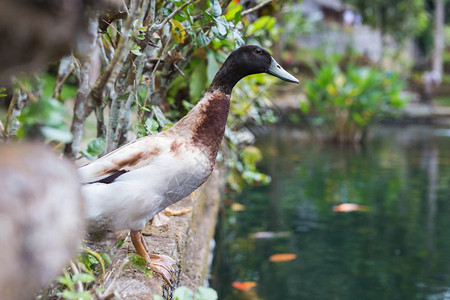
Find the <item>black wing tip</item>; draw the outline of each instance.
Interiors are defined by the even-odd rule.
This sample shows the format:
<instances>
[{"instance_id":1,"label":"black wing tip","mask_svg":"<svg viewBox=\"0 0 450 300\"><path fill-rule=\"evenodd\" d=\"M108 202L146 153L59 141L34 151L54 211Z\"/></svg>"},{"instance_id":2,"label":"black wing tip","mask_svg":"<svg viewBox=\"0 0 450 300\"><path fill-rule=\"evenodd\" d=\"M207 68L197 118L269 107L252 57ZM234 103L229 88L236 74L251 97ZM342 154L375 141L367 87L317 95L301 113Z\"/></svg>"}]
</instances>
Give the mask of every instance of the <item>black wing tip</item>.
<instances>
[{"instance_id":1,"label":"black wing tip","mask_svg":"<svg viewBox=\"0 0 450 300\"><path fill-rule=\"evenodd\" d=\"M115 172L109 176L97 181L90 183L102 183L109 184L113 182L120 176L128 172L129 171L124 170L120 170Z\"/></svg>"}]
</instances>

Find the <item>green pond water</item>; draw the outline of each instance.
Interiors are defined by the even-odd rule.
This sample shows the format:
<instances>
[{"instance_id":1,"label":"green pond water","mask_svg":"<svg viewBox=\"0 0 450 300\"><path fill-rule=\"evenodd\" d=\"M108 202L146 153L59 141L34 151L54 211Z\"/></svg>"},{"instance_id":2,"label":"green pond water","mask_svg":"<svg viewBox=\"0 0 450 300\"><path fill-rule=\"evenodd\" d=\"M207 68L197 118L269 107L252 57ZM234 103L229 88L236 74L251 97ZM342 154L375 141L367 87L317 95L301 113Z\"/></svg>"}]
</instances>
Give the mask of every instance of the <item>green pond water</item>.
<instances>
[{"instance_id":1,"label":"green pond water","mask_svg":"<svg viewBox=\"0 0 450 300\"><path fill-rule=\"evenodd\" d=\"M425 126L380 126L371 131L369 143L361 147L313 143L302 141L302 131L285 127L271 129L259 135L257 146L263 151L264 159L259 169L272 177L271 185L244 188L243 194L227 197L216 232L216 244L210 285L217 290L221 299L450 299L450 129ZM334 212L333 207L342 203L353 203L369 207L364 211ZM285 262L271 262L268 257L279 253L294 253L298 258ZM255 288L244 291L233 288L233 282L249 282L256 282ZM230 205L233 201L246 206L244 211L233 211Z\"/></svg>"}]
</instances>

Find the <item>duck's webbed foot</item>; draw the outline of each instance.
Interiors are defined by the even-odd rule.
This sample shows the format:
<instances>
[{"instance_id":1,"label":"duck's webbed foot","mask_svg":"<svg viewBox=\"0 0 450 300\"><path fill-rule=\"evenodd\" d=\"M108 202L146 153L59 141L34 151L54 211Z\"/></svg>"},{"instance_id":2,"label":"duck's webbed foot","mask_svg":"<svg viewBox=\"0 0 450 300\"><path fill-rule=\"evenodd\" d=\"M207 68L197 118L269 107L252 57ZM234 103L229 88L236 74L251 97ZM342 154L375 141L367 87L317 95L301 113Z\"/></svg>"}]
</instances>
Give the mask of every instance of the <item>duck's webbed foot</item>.
<instances>
[{"instance_id":1,"label":"duck's webbed foot","mask_svg":"<svg viewBox=\"0 0 450 300\"><path fill-rule=\"evenodd\" d=\"M148 263L148 267L152 269L155 272L161 275L170 286L172 286L171 282L172 276L175 270L172 266L172 265L176 263L175 260L168 256L164 255L149 254L150 260Z\"/></svg>"},{"instance_id":2,"label":"duck's webbed foot","mask_svg":"<svg viewBox=\"0 0 450 300\"><path fill-rule=\"evenodd\" d=\"M136 253L142 257L147 261L147 266L155 272L161 275L168 284L172 286L171 282L172 276L175 270L172 266L177 262L170 257L165 255L150 254L140 231L131 230L130 234L132 242L136 250Z\"/></svg>"}]
</instances>

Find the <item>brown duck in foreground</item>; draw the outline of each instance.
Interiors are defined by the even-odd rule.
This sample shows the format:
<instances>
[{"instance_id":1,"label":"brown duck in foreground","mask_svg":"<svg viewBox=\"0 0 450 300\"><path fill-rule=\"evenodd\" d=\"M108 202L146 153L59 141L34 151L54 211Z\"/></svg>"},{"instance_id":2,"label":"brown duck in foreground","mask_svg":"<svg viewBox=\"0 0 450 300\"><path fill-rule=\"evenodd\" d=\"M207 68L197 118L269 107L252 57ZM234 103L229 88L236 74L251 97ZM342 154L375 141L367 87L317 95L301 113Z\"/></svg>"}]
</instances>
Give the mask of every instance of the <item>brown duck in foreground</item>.
<instances>
[{"instance_id":1,"label":"brown duck in foreground","mask_svg":"<svg viewBox=\"0 0 450 300\"><path fill-rule=\"evenodd\" d=\"M86 202L87 217L91 232L110 230L116 231L130 229L132 241L137 253L145 259L151 269L160 274L170 284L174 260L166 255L150 254L141 236L141 230L149 220L162 210L187 196L203 184L212 172L219 147L223 137L230 105L230 96L233 88L240 79L249 75L259 73L267 73L289 82L299 83L297 79L284 70L271 56L267 51L260 47L250 45L241 47L231 53L217 73L211 85L203 97L191 111L171 128L163 132L136 140L79 169L79 173L84 184L82 189Z\"/></svg>"}]
</instances>

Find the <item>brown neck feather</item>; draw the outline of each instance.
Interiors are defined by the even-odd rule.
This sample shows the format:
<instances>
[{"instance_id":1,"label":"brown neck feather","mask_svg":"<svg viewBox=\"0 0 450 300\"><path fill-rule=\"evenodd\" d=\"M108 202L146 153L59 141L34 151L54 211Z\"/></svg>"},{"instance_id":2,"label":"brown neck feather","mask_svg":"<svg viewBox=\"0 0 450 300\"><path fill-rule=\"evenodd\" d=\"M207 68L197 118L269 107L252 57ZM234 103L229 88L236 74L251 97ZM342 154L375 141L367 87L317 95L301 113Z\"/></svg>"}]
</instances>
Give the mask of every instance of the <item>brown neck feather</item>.
<instances>
[{"instance_id":1,"label":"brown neck feather","mask_svg":"<svg viewBox=\"0 0 450 300\"><path fill-rule=\"evenodd\" d=\"M215 161L220 144L224 135L225 128L230 105L230 96L225 94L220 91L215 91L205 102L198 104L201 105L196 123L193 129L192 140L195 145L202 148L202 149L212 161Z\"/></svg>"},{"instance_id":2,"label":"brown neck feather","mask_svg":"<svg viewBox=\"0 0 450 300\"><path fill-rule=\"evenodd\" d=\"M218 90L214 91L208 91L203 98L185 117L175 124L172 130L175 134L188 140L194 145L202 150L209 158L212 163L214 163L221 141L224 135L225 128L230 105L230 96Z\"/></svg>"}]
</instances>

